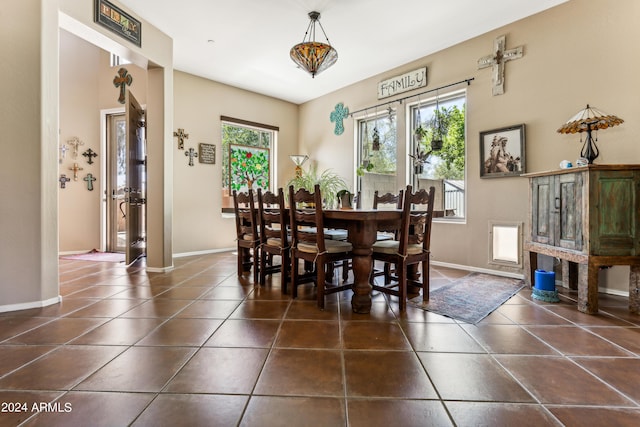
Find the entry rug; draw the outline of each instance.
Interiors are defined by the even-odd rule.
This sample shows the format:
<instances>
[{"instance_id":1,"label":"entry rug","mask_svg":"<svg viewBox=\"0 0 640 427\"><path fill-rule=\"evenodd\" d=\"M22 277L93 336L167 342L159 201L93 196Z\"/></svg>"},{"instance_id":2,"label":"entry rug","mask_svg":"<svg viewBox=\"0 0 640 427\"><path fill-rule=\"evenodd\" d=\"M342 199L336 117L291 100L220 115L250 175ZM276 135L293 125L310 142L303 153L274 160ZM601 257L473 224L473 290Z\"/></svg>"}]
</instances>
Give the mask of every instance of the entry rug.
<instances>
[{"instance_id":1,"label":"entry rug","mask_svg":"<svg viewBox=\"0 0 640 427\"><path fill-rule=\"evenodd\" d=\"M123 253L102 252L95 250L83 254L65 255L60 257L60 259L75 260L93 261L100 262L125 262L125 254Z\"/></svg>"},{"instance_id":2,"label":"entry rug","mask_svg":"<svg viewBox=\"0 0 640 427\"><path fill-rule=\"evenodd\" d=\"M409 300L409 304L415 307L473 324L477 323L491 313L519 291L525 286L523 280L509 278L486 274L472 273L457 280L451 284L440 287L430 292L430 300L424 304L421 296Z\"/></svg>"}]
</instances>

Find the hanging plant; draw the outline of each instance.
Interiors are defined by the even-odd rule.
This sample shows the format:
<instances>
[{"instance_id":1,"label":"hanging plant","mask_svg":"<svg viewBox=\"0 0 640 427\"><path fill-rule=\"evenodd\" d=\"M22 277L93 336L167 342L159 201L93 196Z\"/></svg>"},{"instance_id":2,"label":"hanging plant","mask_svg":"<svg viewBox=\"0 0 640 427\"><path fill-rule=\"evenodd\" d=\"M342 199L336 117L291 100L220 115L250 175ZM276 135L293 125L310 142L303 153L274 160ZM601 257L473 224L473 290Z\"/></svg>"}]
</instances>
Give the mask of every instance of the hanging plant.
<instances>
[{"instance_id":1,"label":"hanging plant","mask_svg":"<svg viewBox=\"0 0 640 427\"><path fill-rule=\"evenodd\" d=\"M443 108L445 111L441 111L439 107L439 99L437 94L436 97L436 107L434 111L434 114L431 120L430 125L433 131L432 135L431 146L432 151L438 151L442 149L444 136L447 135L449 126L448 119L448 114L446 114L446 110Z\"/></svg>"},{"instance_id":2,"label":"hanging plant","mask_svg":"<svg viewBox=\"0 0 640 427\"><path fill-rule=\"evenodd\" d=\"M377 127L374 127L373 131L372 142L372 151L379 151L380 149L380 136Z\"/></svg>"},{"instance_id":3,"label":"hanging plant","mask_svg":"<svg viewBox=\"0 0 640 427\"><path fill-rule=\"evenodd\" d=\"M356 170L357 177L358 176L364 176L365 172L369 172L373 170L374 168L374 164L368 160L364 160Z\"/></svg>"},{"instance_id":4,"label":"hanging plant","mask_svg":"<svg viewBox=\"0 0 640 427\"><path fill-rule=\"evenodd\" d=\"M413 160L415 174L420 174L423 172L424 164L429 163L428 159L431 153L431 150L427 151L422 150L419 146L416 147L416 151L415 155L409 155Z\"/></svg>"}]
</instances>

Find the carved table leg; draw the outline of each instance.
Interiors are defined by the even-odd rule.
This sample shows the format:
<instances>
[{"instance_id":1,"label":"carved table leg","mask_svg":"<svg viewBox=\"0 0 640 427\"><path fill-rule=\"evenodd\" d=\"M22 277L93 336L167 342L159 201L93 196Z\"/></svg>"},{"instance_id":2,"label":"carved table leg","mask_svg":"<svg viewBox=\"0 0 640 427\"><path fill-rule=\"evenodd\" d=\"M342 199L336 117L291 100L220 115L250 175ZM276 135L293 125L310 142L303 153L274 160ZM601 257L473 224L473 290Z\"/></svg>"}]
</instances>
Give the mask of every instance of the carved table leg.
<instances>
[{"instance_id":1,"label":"carved table leg","mask_svg":"<svg viewBox=\"0 0 640 427\"><path fill-rule=\"evenodd\" d=\"M352 308L353 312L363 314L369 314L371 307L371 286L369 280L373 265L372 255L373 251L372 246L376 239L377 233L376 223L372 221L370 222L351 224L348 229L349 233L349 240L353 246L353 267L354 283L353 287L354 293L352 297Z\"/></svg>"},{"instance_id":2,"label":"carved table leg","mask_svg":"<svg viewBox=\"0 0 640 427\"><path fill-rule=\"evenodd\" d=\"M412 297L418 295L422 287L420 280L421 272L420 274L419 264L412 264L407 267L406 279L407 283L407 295Z\"/></svg>"},{"instance_id":3,"label":"carved table leg","mask_svg":"<svg viewBox=\"0 0 640 427\"><path fill-rule=\"evenodd\" d=\"M369 314L371 307L371 286L369 282L369 277L372 267L373 262L371 256L372 252L372 248L354 248L353 253L354 293L352 297L352 306L353 312L363 314Z\"/></svg>"}]
</instances>

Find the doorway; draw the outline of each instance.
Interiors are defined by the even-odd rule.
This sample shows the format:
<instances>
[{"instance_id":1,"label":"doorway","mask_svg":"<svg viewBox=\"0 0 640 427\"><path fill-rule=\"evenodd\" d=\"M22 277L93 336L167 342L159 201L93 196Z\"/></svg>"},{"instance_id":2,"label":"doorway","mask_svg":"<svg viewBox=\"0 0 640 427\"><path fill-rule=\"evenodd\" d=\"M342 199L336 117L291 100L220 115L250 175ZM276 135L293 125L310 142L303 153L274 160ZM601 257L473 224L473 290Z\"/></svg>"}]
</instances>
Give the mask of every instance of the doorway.
<instances>
[{"instance_id":1,"label":"doorway","mask_svg":"<svg viewBox=\"0 0 640 427\"><path fill-rule=\"evenodd\" d=\"M105 141L104 151L107 155L104 167L105 174L102 181L106 184L104 191L105 199L104 212L105 247L108 252L124 252L126 256L126 263L130 264L146 253L146 124L144 111L131 93L127 91L124 111L112 111L104 115Z\"/></svg>"}]
</instances>

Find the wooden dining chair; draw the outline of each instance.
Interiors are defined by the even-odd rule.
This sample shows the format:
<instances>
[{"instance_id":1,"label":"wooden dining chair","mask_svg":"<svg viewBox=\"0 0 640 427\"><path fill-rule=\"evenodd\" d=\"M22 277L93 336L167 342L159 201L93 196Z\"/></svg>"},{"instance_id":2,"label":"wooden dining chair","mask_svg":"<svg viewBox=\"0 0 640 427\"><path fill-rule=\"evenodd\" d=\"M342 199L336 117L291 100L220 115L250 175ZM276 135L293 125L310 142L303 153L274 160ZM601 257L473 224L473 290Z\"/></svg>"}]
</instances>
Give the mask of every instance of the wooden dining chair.
<instances>
[{"instance_id":1,"label":"wooden dining chair","mask_svg":"<svg viewBox=\"0 0 640 427\"><path fill-rule=\"evenodd\" d=\"M410 184L404 193L403 209L401 225L398 236L398 240L386 240L376 242L373 246L373 259L396 265L396 275L390 284L379 285L373 280L372 286L375 290L399 297L399 310L403 312L406 308L407 289L408 283L422 288L423 301L427 301L429 297L430 240L435 188L431 186L428 192L422 189L413 194ZM421 283L416 277L409 277L409 267L422 265Z\"/></svg>"},{"instance_id":2,"label":"wooden dining chair","mask_svg":"<svg viewBox=\"0 0 640 427\"><path fill-rule=\"evenodd\" d=\"M253 191L249 188L248 192L237 192L235 189L232 194L233 198L237 235L236 239L237 245L237 276L241 276L253 266L253 277L254 283L259 283L259 250L260 240L258 232L258 224Z\"/></svg>"},{"instance_id":3,"label":"wooden dining chair","mask_svg":"<svg viewBox=\"0 0 640 427\"><path fill-rule=\"evenodd\" d=\"M268 191L257 190L258 205L258 214L260 245L259 278L260 285L265 285L266 281L266 276L274 273L281 272L280 283L282 293L286 293L289 279L291 266L290 259L290 239L288 236L288 230L289 224L283 189L281 188L275 193ZM273 256L279 256L281 260L279 264L273 264Z\"/></svg>"},{"instance_id":4,"label":"wooden dining chair","mask_svg":"<svg viewBox=\"0 0 640 427\"><path fill-rule=\"evenodd\" d=\"M402 209L403 205L403 197L404 191L400 189L397 194L390 192L380 195L378 189L374 193L372 208L375 209ZM392 274L395 274L395 266L390 263L384 263L382 270L376 268L372 273L373 277L384 277L385 285L391 284ZM376 241L378 241L398 239L398 228L380 228L378 231Z\"/></svg>"},{"instance_id":5,"label":"wooden dining chair","mask_svg":"<svg viewBox=\"0 0 640 427\"><path fill-rule=\"evenodd\" d=\"M403 205L403 190L399 190L398 194L390 193L390 192L380 195L378 190L374 191L373 205L373 209L378 209L383 207L379 205L388 205L396 209L402 209Z\"/></svg>"},{"instance_id":6,"label":"wooden dining chair","mask_svg":"<svg viewBox=\"0 0 640 427\"><path fill-rule=\"evenodd\" d=\"M289 186L289 208L290 224L292 240L291 245L291 263L292 297L297 298L297 288L300 284L312 281L316 282L317 292L317 304L319 308L324 309L325 301L325 295L351 289L352 283L333 284L333 280L327 283L326 268L332 268L336 262L352 259L352 245L345 241L328 239L325 235L324 228L322 197L319 185L315 185L313 194L305 189L294 190L293 186ZM300 260L314 264L313 276L299 275L299 266Z\"/></svg>"}]
</instances>

